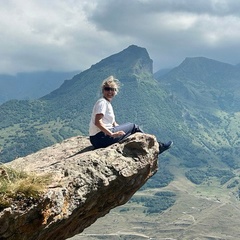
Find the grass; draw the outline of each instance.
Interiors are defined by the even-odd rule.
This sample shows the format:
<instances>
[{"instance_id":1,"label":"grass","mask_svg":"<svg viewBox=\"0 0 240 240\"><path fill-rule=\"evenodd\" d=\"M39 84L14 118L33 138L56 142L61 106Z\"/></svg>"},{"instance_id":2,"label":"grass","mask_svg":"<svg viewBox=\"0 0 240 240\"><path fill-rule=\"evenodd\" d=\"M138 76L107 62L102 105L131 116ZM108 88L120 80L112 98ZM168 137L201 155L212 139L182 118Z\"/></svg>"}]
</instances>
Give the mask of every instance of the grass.
<instances>
[{"instance_id":1,"label":"grass","mask_svg":"<svg viewBox=\"0 0 240 240\"><path fill-rule=\"evenodd\" d=\"M20 202L29 200L33 201L38 200L41 194L46 188L46 187L50 182L51 178L51 174L39 175L33 173L29 174L23 171L18 171L14 169L10 168L3 164L0 167L0 210L9 207L14 202L18 201Z\"/></svg>"}]
</instances>

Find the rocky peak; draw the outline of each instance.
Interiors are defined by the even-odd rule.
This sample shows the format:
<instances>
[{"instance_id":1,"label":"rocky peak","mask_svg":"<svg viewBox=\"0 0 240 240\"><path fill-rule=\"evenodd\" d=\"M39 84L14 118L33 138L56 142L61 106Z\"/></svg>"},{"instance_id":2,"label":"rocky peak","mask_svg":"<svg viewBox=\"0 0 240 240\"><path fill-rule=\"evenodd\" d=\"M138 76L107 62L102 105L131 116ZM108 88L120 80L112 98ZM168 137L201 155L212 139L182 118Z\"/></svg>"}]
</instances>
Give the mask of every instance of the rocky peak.
<instances>
[{"instance_id":1,"label":"rocky peak","mask_svg":"<svg viewBox=\"0 0 240 240\"><path fill-rule=\"evenodd\" d=\"M112 208L126 203L139 188L157 171L158 149L158 144L156 139L153 135L136 133L124 141L102 149L93 150L89 142L88 138L80 136L70 138L62 142L46 148L39 151L26 157L17 159L7 164L10 167L28 172L33 172L37 174L47 173L51 173L52 177L52 181L48 186L38 201L28 205L23 206L21 202L4 209L0 213L0 239L17 240L62 240L73 236L81 232L93 223L99 218L107 214Z\"/></svg>"},{"instance_id":2,"label":"rocky peak","mask_svg":"<svg viewBox=\"0 0 240 240\"><path fill-rule=\"evenodd\" d=\"M111 69L122 69L127 70L134 73L135 74L140 74L141 72L151 74L153 74L153 63L152 59L150 59L149 55L146 49L135 45L130 45L129 47L125 49L118 53L112 55L102 60L98 63L92 66L91 69L92 70L96 68L101 68L107 66L108 68L111 67Z\"/></svg>"}]
</instances>

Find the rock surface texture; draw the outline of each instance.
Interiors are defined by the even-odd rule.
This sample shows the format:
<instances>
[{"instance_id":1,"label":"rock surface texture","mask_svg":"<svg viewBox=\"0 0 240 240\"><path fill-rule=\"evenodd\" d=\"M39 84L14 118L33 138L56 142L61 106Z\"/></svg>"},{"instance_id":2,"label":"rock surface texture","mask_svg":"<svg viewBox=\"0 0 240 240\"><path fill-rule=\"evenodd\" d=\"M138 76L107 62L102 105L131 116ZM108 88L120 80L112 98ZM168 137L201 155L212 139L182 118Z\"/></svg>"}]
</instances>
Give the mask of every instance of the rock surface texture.
<instances>
[{"instance_id":1,"label":"rock surface texture","mask_svg":"<svg viewBox=\"0 0 240 240\"><path fill-rule=\"evenodd\" d=\"M88 138L79 136L70 138L60 143L44 149L26 157L17 159L8 164L13 168L39 174L52 173L52 180L38 202L22 207L21 203L4 209L0 213L0 239L19 240L59 240L68 238L80 233L99 218L107 214L112 208L126 203L139 188L157 171L158 151L158 143L155 137L152 135L136 133L121 143L113 145L103 149L92 150Z\"/></svg>"}]
</instances>

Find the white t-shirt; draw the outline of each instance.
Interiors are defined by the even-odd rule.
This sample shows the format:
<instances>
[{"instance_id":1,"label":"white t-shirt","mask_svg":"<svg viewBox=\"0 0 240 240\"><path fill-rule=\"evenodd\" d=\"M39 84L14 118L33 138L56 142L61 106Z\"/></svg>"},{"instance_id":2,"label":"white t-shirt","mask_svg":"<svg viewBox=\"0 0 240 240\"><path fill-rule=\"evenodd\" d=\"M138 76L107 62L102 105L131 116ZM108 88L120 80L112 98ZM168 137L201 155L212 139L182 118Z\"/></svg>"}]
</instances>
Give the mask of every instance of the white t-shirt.
<instances>
[{"instance_id":1,"label":"white t-shirt","mask_svg":"<svg viewBox=\"0 0 240 240\"><path fill-rule=\"evenodd\" d=\"M103 116L102 121L105 126L105 127L109 129L113 127L113 123L115 122L115 117L113 109L111 103L104 98L100 98L96 103L93 108L91 119L89 126L89 135L92 136L96 135L97 133L101 131L95 124L95 118L96 114L103 114Z\"/></svg>"}]
</instances>

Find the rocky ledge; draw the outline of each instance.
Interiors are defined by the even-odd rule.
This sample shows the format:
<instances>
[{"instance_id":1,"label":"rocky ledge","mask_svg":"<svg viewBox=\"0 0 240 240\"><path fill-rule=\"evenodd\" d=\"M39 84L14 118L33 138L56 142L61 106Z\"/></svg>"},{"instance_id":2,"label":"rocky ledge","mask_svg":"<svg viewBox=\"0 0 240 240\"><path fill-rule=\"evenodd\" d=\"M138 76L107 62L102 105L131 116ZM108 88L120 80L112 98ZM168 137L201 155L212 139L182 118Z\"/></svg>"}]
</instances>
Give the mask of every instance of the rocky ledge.
<instances>
[{"instance_id":1,"label":"rocky ledge","mask_svg":"<svg viewBox=\"0 0 240 240\"><path fill-rule=\"evenodd\" d=\"M155 174L157 170L158 150L158 144L156 138L152 135L136 133L123 142L103 149L92 150L88 138L80 136L70 138L60 143L44 149L26 157L17 159L8 164L12 168L29 172L33 172L37 174L50 173L52 177L51 182L41 196L39 200L30 204L23 206L21 202L4 209L0 213L0 239L17 240L61 240L66 239L80 233L99 218L104 216L114 207L125 204L132 196L149 178Z\"/></svg>"}]
</instances>

